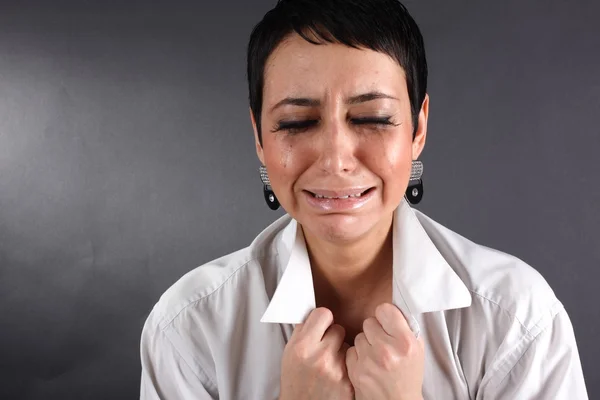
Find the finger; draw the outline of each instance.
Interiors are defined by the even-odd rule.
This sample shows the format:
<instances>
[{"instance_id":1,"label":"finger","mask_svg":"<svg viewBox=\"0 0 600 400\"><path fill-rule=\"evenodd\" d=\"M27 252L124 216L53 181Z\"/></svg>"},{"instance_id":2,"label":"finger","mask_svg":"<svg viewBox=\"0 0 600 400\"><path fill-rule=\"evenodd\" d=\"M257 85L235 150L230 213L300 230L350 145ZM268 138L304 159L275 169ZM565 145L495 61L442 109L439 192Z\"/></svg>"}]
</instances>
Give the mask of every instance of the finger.
<instances>
[{"instance_id":1,"label":"finger","mask_svg":"<svg viewBox=\"0 0 600 400\"><path fill-rule=\"evenodd\" d=\"M292 339L296 336L299 336L301 333L304 327L306 320L307 320L310 313L309 314L304 320L302 323L294 324L292 334L290 339Z\"/></svg>"},{"instance_id":2,"label":"finger","mask_svg":"<svg viewBox=\"0 0 600 400\"><path fill-rule=\"evenodd\" d=\"M368 342L371 345L379 341L385 341L389 336L384 330L381 325L379 321L374 317L370 317L363 321L363 331Z\"/></svg>"},{"instance_id":3,"label":"finger","mask_svg":"<svg viewBox=\"0 0 600 400\"><path fill-rule=\"evenodd\" d=\"M347 350L346 355L346 366L348 373L349 376L351 377L356 366L358 361L358 355L355 347L351 347Z\"/></svg>"},{"instance_id":4,"label":"finger","mask_svg":"<svg viewBox=\"0 0 600 400\"><path fill-rule=\"evenodd\" d=\"M402 313L394 304L384 303L378 306L375 311L375 316L384 331L391 337L397 338L402 336L408 332L412 333L407 321Z\"/></svg>"},{"instance_id":5,"label":"finger","mask_svg":"<svg viewBox=\"0 0 600 400\"><path fill-rule=\"evenodd\" d=\"M326 330L330 327L333 322L333 314L329 309L321 307L313 310L309 315L303 325L301 333L309 340L316 342L320 342L325 334Z\"/></svg>"},{"instance_id":6,"label":"finger","mask_svg":"<svg viewBox=\"0 0 600 400\"><path fill-rule=\"evenodd\" d=\"M365 357L368 353L370 346L371 346L367 340L365 335L364 332L360 332L355 338L354 343L354 347L359 358L361 358Z\"/></svg>"},{"instance_id":7,"label":"finger","mask_svg":"<svg viewBox=\"0 0 600 400\"><path fill-rule=\"evenodd\" d=\"M340 325L336 324L332 324L326 331L321 342L323 345L332 349L336 352L340 350L344 342L345 334L345 329Z\"/></svg>"}]
</instances>

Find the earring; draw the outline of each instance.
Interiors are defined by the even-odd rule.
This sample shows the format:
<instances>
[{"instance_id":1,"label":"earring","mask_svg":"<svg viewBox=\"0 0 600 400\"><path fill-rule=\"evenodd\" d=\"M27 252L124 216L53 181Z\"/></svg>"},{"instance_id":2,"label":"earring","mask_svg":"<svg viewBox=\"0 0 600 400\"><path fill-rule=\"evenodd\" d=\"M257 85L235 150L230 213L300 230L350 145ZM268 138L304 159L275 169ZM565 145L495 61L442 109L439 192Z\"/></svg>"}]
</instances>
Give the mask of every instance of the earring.
<instances>
[{"instance_id":1,"label":"earring","mask_svg":"<svg viewBox=\"0 0 600 400\"><path fill-rule=\"evenodd\" d=\"M422 200L423 194L423 183L421 178L423 173L423 162L414 160L411 167L411 173L408 186L405 195L408 201L412 204L418 204Z\"/></svg>"},{"instance_id":2,"label":"earring","mask_svg":"<svg viewBox=\"0 0 600 400\"><path fill-rule=\"evenodd\" d=\"M270 184L270 180L268 176L267 171L265 166L260 166L259 170L260 174L261 181L263 182L263 189L265 201L267 202L268 207L272 210L276 210L281 206L273 191Z\"/></svg>"}]
</instances>

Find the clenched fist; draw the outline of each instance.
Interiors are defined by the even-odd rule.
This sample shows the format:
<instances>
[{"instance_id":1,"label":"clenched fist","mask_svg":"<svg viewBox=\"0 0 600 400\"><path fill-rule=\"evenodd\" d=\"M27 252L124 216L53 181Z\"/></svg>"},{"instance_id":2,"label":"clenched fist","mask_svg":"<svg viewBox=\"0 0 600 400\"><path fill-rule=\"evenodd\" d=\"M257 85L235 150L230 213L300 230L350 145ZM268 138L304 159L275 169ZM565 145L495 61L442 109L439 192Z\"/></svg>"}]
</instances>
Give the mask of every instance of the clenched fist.
<instances>
[{"instance_id":1,"label":"clenched fist","mask_svg":"<svg viewBox=\"0 0 600 400\"><path fill-rule=\"evenodd\" d=\"M353 400L354 391L346 370L346 351L349 347L344 343L345 331L342 326L333 324L333 315L331 311L325 308L318 308L312 311L304 323L296 326L291 337L284 350L282 360L281 387L279 400L299 400L303 399L318 400Z\"/></svg>"},{"instance_id":2,"label":"clenched fist","mask_svg":"<svg viewBox=\"0 0 600 400\"><path fill-rule=\"evenodd\" d=\"M424 367L424 344L422 340L415 337L402 313L395 305L385 303L377 307L374 317L366 319L363 324L363 332L356 336L354 346L347 351L346 363L349 377L354 387L357 400L422 400L422 390Z\"/></svg>"}]
</instances>

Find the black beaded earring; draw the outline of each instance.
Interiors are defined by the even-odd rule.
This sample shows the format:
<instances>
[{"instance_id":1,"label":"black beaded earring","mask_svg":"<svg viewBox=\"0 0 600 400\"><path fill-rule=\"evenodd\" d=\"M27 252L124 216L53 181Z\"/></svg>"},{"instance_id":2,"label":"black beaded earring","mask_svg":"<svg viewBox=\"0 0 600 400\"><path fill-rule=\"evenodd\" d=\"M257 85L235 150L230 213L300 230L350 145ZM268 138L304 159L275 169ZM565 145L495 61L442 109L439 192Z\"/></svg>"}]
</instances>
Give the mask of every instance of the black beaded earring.
<instances>
[{"instance_id":1,"label":"black beaded earring","mask_svg":"<svg viewBox=\"0 0 600 400\"><path fill-rule=\"evenodd\" d=\"M418 204L422 200L423 194L423 183L421 178L423 173L423 162L414 160L416 161L412 161L411 174L409 182L405 195L408 201L412 204Z\"/></svg>"},{"instance_id":2,"label":"black beaded earring","mask_svg":"<svg viewBox=\"0 0 600 400\"><path fill-rule=\"evenodd\" d=\"M270 180L268 176L267 171L265 166L260 166L259 170L260 174L261 181L263 182L264 188L263 186L264 197L266 202L268 206L271 210L276 210L281 206L273 191L270 184Z\"/></svg>"}]
</instances>

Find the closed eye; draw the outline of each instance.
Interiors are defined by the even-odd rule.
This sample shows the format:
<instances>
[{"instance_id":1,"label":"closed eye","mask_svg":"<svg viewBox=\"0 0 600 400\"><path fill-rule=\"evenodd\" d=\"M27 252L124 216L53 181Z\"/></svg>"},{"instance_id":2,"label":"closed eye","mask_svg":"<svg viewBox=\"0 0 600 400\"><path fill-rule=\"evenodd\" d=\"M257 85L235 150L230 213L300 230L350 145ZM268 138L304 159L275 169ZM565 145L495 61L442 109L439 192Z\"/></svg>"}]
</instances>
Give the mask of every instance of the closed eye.
<instances>
[{"instance_id":1,"label":"closed eye","mask_svg":"<svg viewBox=\"0 0 600 400\"><path fill-rule=\"evenodd\" d=\"M272 130L271 132L286 131L290 134L300 133L305 131L319 123L319 119L310 119L306 120L286 121L279 121L277 125ZM351 118L350 122L355 125L375 125L396 126L400 125L393 122L390 117L371 117Z\"/></svg>"},{"instance_id":2,"label":"closed eye","mask_svg":"<svg viewBox=\"0 0 600 400\"><path fill-rule=\"evenodd\" d=\"M400 124L396 124L391 121L391 117L363 117L361 118L353 118L350 120L353 124L358 125L386 125L397 126Z\"/></svg>"},{"instance_id":3,"label":"closed eye","mask_svg":"<svg viewBox=\"0 0 600 400\"><path fill-rule=\"evenodd\" d=\"M278 122L277 126L271 131L273 132L282 131L286 131L291 134L295 133L299 133L306 130L311 127L315 125L320 121L317 120L299 120L295 121L282 121Z\"/></svg>"}]
</instances>

